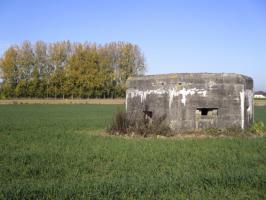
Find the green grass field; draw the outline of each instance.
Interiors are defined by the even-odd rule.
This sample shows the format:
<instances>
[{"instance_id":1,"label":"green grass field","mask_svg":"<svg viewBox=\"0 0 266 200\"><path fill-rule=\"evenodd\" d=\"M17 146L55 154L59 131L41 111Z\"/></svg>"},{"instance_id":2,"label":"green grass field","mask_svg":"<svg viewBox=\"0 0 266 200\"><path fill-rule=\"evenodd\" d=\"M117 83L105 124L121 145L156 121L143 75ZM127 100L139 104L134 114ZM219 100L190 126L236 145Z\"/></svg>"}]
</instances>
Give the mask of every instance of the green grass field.
<instances>
[{"instance_id":1,"label":"green grass field","mask_svg":"<svg viewBox=\"0 0 266 200\"><path fill-rule=\"evenodd\" d=\"M118 107L114 105L0 105L0 199L266 199L266 138L237 138L233 139L225 138L213 139L209 138L203 139L129 139L112 136L103 136L99 134L104 128L107 121L111 119L112 115ZM256 119L266 121L266 107L256 108Z\"/></svg>"}]
</instances>

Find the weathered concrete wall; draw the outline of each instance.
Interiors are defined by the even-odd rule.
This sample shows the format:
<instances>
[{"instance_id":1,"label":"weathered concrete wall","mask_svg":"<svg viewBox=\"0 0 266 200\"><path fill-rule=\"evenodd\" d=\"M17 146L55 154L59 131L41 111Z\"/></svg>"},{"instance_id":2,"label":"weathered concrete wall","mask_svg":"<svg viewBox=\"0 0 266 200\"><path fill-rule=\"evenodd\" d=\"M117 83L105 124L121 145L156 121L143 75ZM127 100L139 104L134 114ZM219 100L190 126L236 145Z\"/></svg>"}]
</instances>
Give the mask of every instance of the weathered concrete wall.
<instances>
[{"instance_id":1,"label":"weathered concrete wall","mask_svg":"<svg viewBox=\"0 0 266 200\"><path fill-rule=\"evenodd\" d=\"M148 112L152 114L152 118L159 117L166 114L168 123L173 130L179 131L194 130L212 127L223 128L227 127L238 126L243 129L248 127L253 120L253 81L251 78L237 74L233 74L185 73L177 74L159 75L130 78L127 83L126 106L127 112L134 117L139 117Z\"/></svg>"}]
</instances>

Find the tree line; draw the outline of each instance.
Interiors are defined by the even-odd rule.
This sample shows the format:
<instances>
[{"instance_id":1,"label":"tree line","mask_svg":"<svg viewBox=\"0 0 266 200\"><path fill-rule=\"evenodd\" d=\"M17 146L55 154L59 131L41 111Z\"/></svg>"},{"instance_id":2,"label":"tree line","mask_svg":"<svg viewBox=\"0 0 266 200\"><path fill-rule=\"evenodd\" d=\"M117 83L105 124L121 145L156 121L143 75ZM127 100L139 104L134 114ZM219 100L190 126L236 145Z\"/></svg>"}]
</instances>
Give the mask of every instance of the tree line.
<instances>
[{"instance_id":1,"label":"tree line","mask_svg":"<svg viewBox=\"0 0 266 200\"><path fill-rule=\"evenodd\" d=\"M0 59L0 73L2 81L0 84L0 98L17 98L21 97L42 98L109 98L124 97L126 88L125 84L128 77L145 74L145 65L144 56L140 49L137 45L125 42L114 42L103 45L98 45L94 43L73 43L66 41L51 43L46 43L42 41L38 41L33 44L29 41L25 41L20 45L12 45L5 51Z\"/></svg>"}]
</instances>

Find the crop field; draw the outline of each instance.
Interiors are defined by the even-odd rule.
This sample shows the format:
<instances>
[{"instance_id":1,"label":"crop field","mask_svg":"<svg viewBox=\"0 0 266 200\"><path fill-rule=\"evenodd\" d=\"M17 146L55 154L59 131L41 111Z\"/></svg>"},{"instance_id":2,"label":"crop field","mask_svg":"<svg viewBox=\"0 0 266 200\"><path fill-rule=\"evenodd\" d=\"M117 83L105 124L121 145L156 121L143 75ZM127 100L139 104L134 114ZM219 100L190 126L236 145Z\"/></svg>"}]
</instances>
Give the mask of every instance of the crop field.
<instances>
[{"instance_id":1,"label":"crop field","mask_svg":"<svg viewBox=\"0 0 266 200\"><path fill-rule=\"evenodd\" d=\"M121 105L0 105L0 199L266 199L266 137L248 138L223 138L185 139L127 138L102 135L107 122L111 119L113 114ZM256 120L262 120L266 125L266 107L256 107Z\"/></svg>"}]
</instances>

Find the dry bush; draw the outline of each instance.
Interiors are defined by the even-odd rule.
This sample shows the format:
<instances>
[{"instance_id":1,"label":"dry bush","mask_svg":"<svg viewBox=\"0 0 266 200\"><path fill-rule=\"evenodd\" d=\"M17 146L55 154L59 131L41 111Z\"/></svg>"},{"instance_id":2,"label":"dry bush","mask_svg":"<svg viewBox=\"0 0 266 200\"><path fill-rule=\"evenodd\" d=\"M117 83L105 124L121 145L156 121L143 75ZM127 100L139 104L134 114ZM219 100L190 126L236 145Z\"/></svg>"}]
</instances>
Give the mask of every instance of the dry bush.
<instances>
[{"instance_id":1,"label":"dry bush","mask_svg":"<svg viewBox=\"0 0 266 200\"><path fill-rule=\"evenodd\" d=\"M139 116L137 117L130 114L127 114L126 111L122 110L118 110L115 115L112 121L108 126L107 128L107 132L114 135L118 135L135 134L140 135L145 137L155 135L159 135L168 136L173 135L173 134L167 122L166 121L166 115L163 115L159 117L155 117L152 119L149 118L143 114L143 116Z\"/></svg>"},{"instance_id":2,"label":"dry bush","mask_svg":"<svg viewBox=\"0 0 266 200\"><path fill-rule=\"evenodd\" d=\"M264 129L266 128L263 122L261 121L256 121L258 122L254 122L250 128L251 133L258 135L265 135L266 130Z\"/></svg>"},{"instance_id":3,"label":"dry bush","mask_svg":"<svg viewBox=\"0 0 266 200\"><path fill-rule=\"evenodd\" d=\"M113 134L124 134L128 133L128 130L130 126L130 121L128 117L126 112L122 110L118 110L114 116L113 120L111 122L107 127L107 132Z\"/></svg>"}]
</instances>

